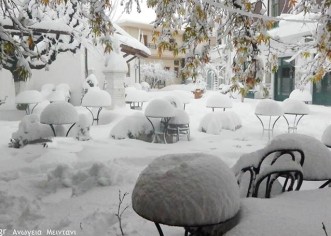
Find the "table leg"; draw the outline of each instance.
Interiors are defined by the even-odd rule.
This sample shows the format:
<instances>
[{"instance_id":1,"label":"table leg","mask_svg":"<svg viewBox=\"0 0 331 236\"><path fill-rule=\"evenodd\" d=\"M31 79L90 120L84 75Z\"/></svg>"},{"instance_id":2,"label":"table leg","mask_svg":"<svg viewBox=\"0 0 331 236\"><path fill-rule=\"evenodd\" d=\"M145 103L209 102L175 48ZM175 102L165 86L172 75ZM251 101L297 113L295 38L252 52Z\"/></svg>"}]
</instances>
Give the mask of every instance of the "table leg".
<instances>
[{"instance_id":1,"label":"table leg","mask_svg":"<svg viewBox=\"0 0 331 236\"><path fill-rule=\"evenodd\" d=\"M158 231L160 236L164 236L163 232L159 224L155 222L154 222Z\"/></svg>"},{"instance_id":2,"label":"table leg","mask_svg":"<svg viewBox=\"0 0 331 236\"><path fill-rule=\"evenodd\" d=\"M155 128L153 123L146 115L146 117L152 126L153 132L153 138L152 143L154 143L156 139L156 137Z\"/></svg>"},{"instance_id":3,"label":"table leg","mask_svg":"<svg viewBox=\"0 0 331 236\"><path fill-rule=\"evenodd\" d=\"M94 119L95 121L94 115L92 111L92 110L87 107L85 108L91 113L92 117L92 126L94 122Z\"/></svg>"},{"instance_id":4,"label":"table leg","mask_svg":"<svg viewBox=\"0 0 331 236\"><path fill-rule=\"evenodd\" d=\"M53 124L49 124L53 132L54 136L55 138L56 136L55 130Z\"/></svg>"},{"instance_id":5,"label":"table leg","mask_svg":"<svg viewBox=\"0 0 331 236\"><path fill-rule=\"evenodd\" d=\"M101 111L103 107L99 107L96 120L97 122L97 126L99 121L99 116Z\"/></svg>"},{"instance_id":6,"label":"table leg","mask_svg":"<svg viewBox=\"0 0 331 236\"><path fill-rule=\"evenodd\" d=\"M68 130L66 134L66 136L67 138L70 131L76 123L73 123Z\"/></svg>"}]
</instances>

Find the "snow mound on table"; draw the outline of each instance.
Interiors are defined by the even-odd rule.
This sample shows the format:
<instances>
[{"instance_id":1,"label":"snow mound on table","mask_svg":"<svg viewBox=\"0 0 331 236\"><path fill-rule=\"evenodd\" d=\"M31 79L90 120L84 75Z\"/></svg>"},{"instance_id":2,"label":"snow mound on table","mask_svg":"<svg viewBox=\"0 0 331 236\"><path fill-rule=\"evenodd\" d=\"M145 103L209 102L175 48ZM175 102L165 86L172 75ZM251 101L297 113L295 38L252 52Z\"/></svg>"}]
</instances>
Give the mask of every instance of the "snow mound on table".
<instances>
[{"instance_id":1,"label":"snow mound on table","mask_svg":"<svg viewBox=\"0 0 331 236\"><path fill-rule=\"evenodd\" d=\"M150 85L146 82L144 81L140 83L140 84L142 88L142 90L147 91L151 90L150 89Z\"/></svg>"},{"instance_id":2,"label":"snow mound on table","mask_svg":"<svg viewBox=\"0 0 331 236\"><path fill-rule=\"evenodd\" d=\"M146 116L155 117L170 117L174 116L175 110L175 108L167 101L163 99L152 99L154 100L150 101L145 110L145 114Z\"/></svg>"},{"instance_id":3,"label":"snow mound on table","mask_svg":"<svg viewBox=\"0 0 331 236\"><path fill-rule=\"evenodd\" d=\"M47 101L48 100L51 102L57 102L66 101L66 96L64 91L60 90L54 90L56 91L52 91L47 97Z\"/></svg>"},{"instance_id":4,"label":"snow mound on table","mask_svg":"<svg viewBox=\"0 0 331 236\"><path fill-rule=\"evenodd\" d=\"M180 98L175 95L168 95L162 98L167 101L175 108L180 109L184 109L184 104Z\"/></svg>"},{"instance_id":5,"label":"snow mound on table","mask_svg":"<svg viewBox=\"0 0 331 236\"><path fill-rule=\"evenodd\" d=\"M289 98L292 99L301 101L306 102L310 102L312 101L312 97L311 93L307 90L304 90L296 89L294 90L290 93Z\"/></svg>"},{"instance_id":6,"label":"snow mound on table","mask_svg":"<svg viewBox=\"0 0 331 236\"><path fill-rule=\"evenodd\" d=\"M40 116L40 122L46 124L52 124L56 125L61 124L70 124L74 123L78 121L78 114L75 108L72 104L65 102L56 102L49 104L42 112Z\"/></svg>"},{"instance_id":7,"label":"snow mound on table","mask_svg":"<svg viewBox=\"0 0 331 236\"><path fill-rule=\"evenodd\" d=\"M212 155L198 153L192 154L175 154L162 156L156 159L145 168L140 175L137 181L132 194L132 205L134 210L143 217L152 221L176 226L191 226L211 224L215 224L229 219L235 216L239 210L240 205L239 188L233 173L221 159Z\"/></svg>"},{"instance_id":8,"label":"snow mound on table","mask_svg":"<svg viewBox=\"0 0 331 236\"><path fill-rule=\"evenodd\" d=\"M35 90L27 90L20 93L16 96L16 98L15 102L20 104L20 103L24 104L31 103L38 103L44 100L43 96L39 91Z\"/></svg>"},{"instance_id":9,"label":"snow mound on table","mask_svg":"<svg viewBox=\"0 0 331 236\"><path fill-rule=\"evenodd\" d=\"M55 86L56 91L62 91L65 95L66 97L70 97L70 92L71 94L70 90L70 86L69 85L65 83L61 83L61 84L56 85L56 88Z\"/></svg>"},{"instance_id":10,"label":"snow mound on table","mask_svg":"<svg viewBox=\"0 0 331 236\"><path fill-rule=\"evenodd\" d=\"M298 100L292 99L285 99L282 104L282 105L284 112L285 113L302 114L309 114L309 109L307 105L303 102Z\"/></svg>"},{"instance_id":11,"label":"snow mound on table","mask_svg":"<svg viewBox=\"0 0 331 236\"><path fill-rule=\"evenodd\" d=\"M145 116L141 112L137 112L120 120L111 130L110 133L110 137L114 138L115 139L123 139L128 138L141 139L146 136L152 133L152 127L151 125Z\"/></svg>"},{"instance_id":12,"label":"snow mound on table","mask_svg":"<svg viewBox=\"0 0 331 236\"><path fill-rule=\"evenodd\" d=\"M331 125L329 125L324 131L322 135L321 142L322 140L323 144L329 147L331 147Z\"/></svg>"},{"instance_id":13,"label":"snow mound on table","mask_svg":"<svg viewBox=\"0 0 331 236\"><path fill-rule=\"evenodd\" d=\"M190 103L193 98L193 93L192 93L188 91L180 90L174 90L172 93L176 96L180 98L183 103L186 104Z\"/></svg>"},{"instance_id":14,"label":"snow mound on table","mask_svg":"<svg viewBox=\"0 0 331 236\"><path fill-rule=\"evenodd\" d=\"M97 78L94 74L90 74L86 79L86 81L85 79L86 83L90 86L88 87L98 87L99 85Z\"/></svg>"},{"instance_id":15,"label":"snow mound on table","mask_svg":"<svg viewBox=\"0 0 331 236\"><path fill-rule=\"evenodd\" d=\"M125 100L127 102L145 102L149 100L148 93L144 90L138 90L132 87L129 88L131 89L126 89L126 93Z\"/></svg>"},{"instance_id":16,"label":"snow mound on table","mask_svg":"<svg viewBox=\"0 0 331 236\"><path fill-rule=\"evenodd\" d=\"M240 128L242 125L241 119L239 117L235 112L230 111L226 111L224 112L214 112L206 114L200 122L199 131L208 133L213 134L219 134L221 129L224 129L234 131Z\"/></svg>"},{"instance_id":17,"label":"snow mound on table","mask_svg":"<svg viewBox=\"0 0 331 236\"><path fill-rule=\"evenodd\" d=\"M91 107L89 106L104 107L111 106L111 98L110 94L106 91L105 90L93 89L89 89L87 93L85 95L82 100L82 106L84 106Z\"/></svg>"},{"instance_id":18,"label":"snow mound on table","mask_svg":"<svg viewBox=\"0 0 331 236\"><path fill-rule=\"evenodd\" d=\"M207 99L206 104L207 107L216 107L227 108L231 108L232 106L232 102L228 95L221 94L213 94Z\"/></svg>"},{"instance_id":19,"label":"snow mound on table","mask_svg":"<svg viewBox=\"0 0 331 236\"><path fill-rule=\"evenodd\" d=\"M275 137L271 142L271 144L280 140L284 143L293 143L297 142L301 146L303 151L305 155L305 158L303 166L303 171L304 179L309 180L323 180L331 178L331 152L322 142L317 139L313 137L301 134L283 134Z\"/></svg>"},{"instance_id":20,"label":"snow mound on table","mask_svg":"<svg viewBox=\"0 0 331 236\"><path fill-rule=\"evenodd\" d=\"M280 116L284 114L284 112L282 108L279 104L279 103L271 99L264 99L260 101L259 101L257 105L255 110L255 114L259 115L276 116Z\"/></svg>"},{"instance_id":21,"label":"snow mound on table","mask_svg":"<svg viewBox=\"0 0 331 236\"><path fill-rule=\"evenodd\" d=\"M176 108L175 113L174 117L173 117L169 120L169 124L175 124L179 125L184 124L188 124L190 123L190 119L188 114L185 110L177 109Z\"/></svg>"}]
</instances>

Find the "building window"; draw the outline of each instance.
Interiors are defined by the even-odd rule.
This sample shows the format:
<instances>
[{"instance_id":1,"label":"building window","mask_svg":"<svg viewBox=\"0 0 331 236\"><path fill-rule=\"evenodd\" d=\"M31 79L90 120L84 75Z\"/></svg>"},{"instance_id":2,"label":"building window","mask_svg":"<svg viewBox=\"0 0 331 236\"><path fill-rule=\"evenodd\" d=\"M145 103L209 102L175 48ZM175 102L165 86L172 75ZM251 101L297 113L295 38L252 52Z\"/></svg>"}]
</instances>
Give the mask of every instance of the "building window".
<instances>
[{"instance_id":1,"label":"building window","mask_svg":"<svg viewBox=\"0 0 331 236\"><path fill-rule=\"evenodd\" d=\"M279 4L279 0L271 0L271 15L272 17L276 17L280 15L280 11L279 10L280 8ZM274 27L278 27L279 26L279 22L278 21L274 23Z\"/></svg>"},{"instance_id":2,"label":"building window","mask_svg":"<svg viewBox=\"0 0 331 236\"><path fill-rule=\"evenodd\" d=\"M140 37L140 42L144 42L142 43L146 46L148 46L148 39L147 35L141 34Z\"/></svg>"}]
</instances>

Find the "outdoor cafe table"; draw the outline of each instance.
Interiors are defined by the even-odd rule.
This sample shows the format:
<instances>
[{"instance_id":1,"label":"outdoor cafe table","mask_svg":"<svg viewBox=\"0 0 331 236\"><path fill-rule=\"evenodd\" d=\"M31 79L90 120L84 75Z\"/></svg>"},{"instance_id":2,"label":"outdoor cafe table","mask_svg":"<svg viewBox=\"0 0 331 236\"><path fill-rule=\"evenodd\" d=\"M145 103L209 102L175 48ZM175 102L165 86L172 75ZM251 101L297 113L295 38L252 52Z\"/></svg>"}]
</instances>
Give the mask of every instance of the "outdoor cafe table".
<instances>
[{"instance_id":1,"label":"outdoor cafe table","mask_svg":"<svg viewBox=\"0 0 331 236\"><path fill-rule=\"evenodd\" d=\"M48 124L51 128L55 137L57 136L54 127L54 125L71 125L66 133L66 137L67 137L70 131L76 123L78 120L78 114L76 110L72 104L65 102L56 102L54 103L50 103L42 112L40 116L40 123L44 124Z\"/></svg>"},{"instance_id":2,"label":"outdoor cafe table","mask_svg":"<svg viewBox=\"0 0 331 236\"><path fill-rule=\"evenodd\" d=\"M162 135L164 143L168 143L166 141L166 133L168 125L169 122L171 118L175 116L175 108L167 101L163 99L155 99L151 101L150 101L145 110L145 115L148 120L152 126L153 136L153 144L156 140L158 135ZM158 129L154 126L156 125L152 122L152 119L155 119L160 120L160 125Z\"/></svg>"},{"instance_id":3,"label":"outdoor cafe table","mask_svg":"<svg viewBox=\"0 0 331 236\"><path fill-rule=\"evenodd\" d=\"M15 103L17 104L21 104L26 105L26 109L25 110L27 115L28 115L32 114L35 108L39 103L43 101L43 97L41 93L39 91L35 90L25 90L17 95L15 99ZM31 108L33 109L30 109L30 105L35 105Z\"/></svg>"},{"instance_id":4,"label":"outdoor cafe table","mask_svg":"<svg viewBox=\"0 0 331 236\"><path fill-rule=\"evenodd\" d=\"M294 133L297 129L299 123L304 116L309 114L309 109L307 105L303 102L298 100L292 99L285 99L282 104L284 112L283 116L288 126L288 132L293 131ZM290 125L290 122L290 118L292 118L292 121Z\"/></svg>"},{"instance_id":5,"label":"outdoor cafe table","mask_svg":"<svg viewBox=\"0 0 331 236\"><path fill-rule=\"evenodd\" d=\"M157 136L160 135L163 137L163 142L166 143L167 143L166 138L167 129L169 124L170 119L174 116L165 117L163 116L146 116L146 117L152 126L153 134L153 143L156 142ZM160 127L157 129L153 123L151 119L160 119Z\"/></svg>"},{"instance_id":6,"label":"outdoor cafe table","mask_svg":"<svg viewBox=\"0 0 331 236\"><path fill-rule=\"evenodd\" d=\"M225 163L218 157L212 155L200 153L192 153L188 154L174 154L158 157L145 168L140 175L135 185L132 195L132 206L135 212L142 217L155 223L160 236L164 235L162 230L160 224L183 227L185 228L185 235L192 231L198 232L206 226L219 225L229 221L235 217L239 211L240 205L239 188L233 173Z\"/></svg>"}]
</instances>

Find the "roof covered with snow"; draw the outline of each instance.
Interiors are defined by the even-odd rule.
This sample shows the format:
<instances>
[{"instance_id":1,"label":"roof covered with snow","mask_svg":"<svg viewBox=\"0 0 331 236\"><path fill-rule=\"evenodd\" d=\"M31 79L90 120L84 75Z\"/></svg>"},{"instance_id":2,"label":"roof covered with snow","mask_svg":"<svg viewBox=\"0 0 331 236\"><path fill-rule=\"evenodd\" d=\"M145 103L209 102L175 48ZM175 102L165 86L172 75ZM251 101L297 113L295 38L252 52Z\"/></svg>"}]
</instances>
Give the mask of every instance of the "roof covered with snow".
<instances>
[{"instance_id":1,"label":"roof covered with snow","mask_svg":"<svg viewBox=\"0 0 331 236\"><path fill-rule=\"evenodd\" d=\"M225 163L218 157L211 155L199 153L190 153L186 154L174 154L158 157L144 169L140 175L137 181L132 194L132 205L134 210L140 215L145 218L153 221L170 225L185 226L193 226L211 224L215 224L229 219L235 216L239 210L240 205L239 188L234 175Z\"/></svg>"}]
</instances>

